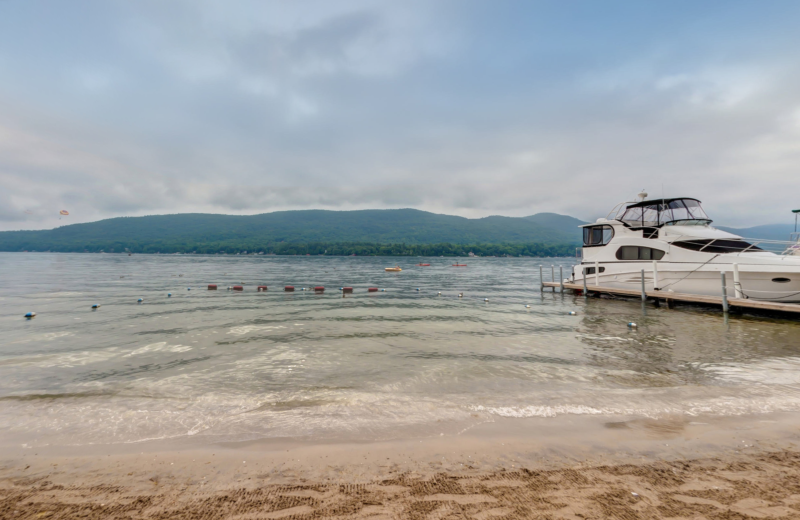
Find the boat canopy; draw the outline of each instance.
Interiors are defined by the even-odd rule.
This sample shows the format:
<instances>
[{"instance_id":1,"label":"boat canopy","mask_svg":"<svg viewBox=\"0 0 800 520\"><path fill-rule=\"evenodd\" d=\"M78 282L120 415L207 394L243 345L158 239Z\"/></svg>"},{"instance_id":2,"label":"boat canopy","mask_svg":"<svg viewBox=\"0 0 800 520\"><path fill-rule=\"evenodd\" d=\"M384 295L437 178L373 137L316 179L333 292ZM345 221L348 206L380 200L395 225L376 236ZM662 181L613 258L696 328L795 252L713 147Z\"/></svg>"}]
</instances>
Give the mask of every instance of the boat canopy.
<instances>
[{"instance_id":1,"label":"boat canopy","mask_svg":"<svg viewBox=\"0 0 800 520\"><path fill-rule=\"evenodd\" d=\"M627 206L625 212L617 219L632 227L659 227L665 225L688 224L706 224L711 222L700 205L700 201L692 198L672 198L670 199L663 199L643 201Z\"/></svg>"}]
</instances>

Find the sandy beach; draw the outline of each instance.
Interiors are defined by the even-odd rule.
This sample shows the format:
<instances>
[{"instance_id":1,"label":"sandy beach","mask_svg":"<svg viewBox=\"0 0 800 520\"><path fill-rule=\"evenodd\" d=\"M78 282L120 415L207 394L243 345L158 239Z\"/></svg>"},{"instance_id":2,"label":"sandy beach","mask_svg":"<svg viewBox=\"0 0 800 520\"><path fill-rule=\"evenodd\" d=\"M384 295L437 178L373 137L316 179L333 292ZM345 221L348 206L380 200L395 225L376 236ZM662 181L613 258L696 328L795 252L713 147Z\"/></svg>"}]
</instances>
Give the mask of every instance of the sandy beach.
<instances>
[{"instance_id":1,"label":"sandy beach","mask_svg":"<svg viewBox=\"0 0 800 520\"><path fill-rule=\"evenodd\" d=\"M192 447L163 444L129 446L4 450L0 475L0 515L4 518L223 518L259 519L282 518L580 518L800 518L800 448L796 446L797 418L786 414L692 421L679 419L614 421L596 418L495 422L457 436L358 444L313 444L287 440ZM574 436L558 434L571 424Z\"/></svg>"}]
</instances>

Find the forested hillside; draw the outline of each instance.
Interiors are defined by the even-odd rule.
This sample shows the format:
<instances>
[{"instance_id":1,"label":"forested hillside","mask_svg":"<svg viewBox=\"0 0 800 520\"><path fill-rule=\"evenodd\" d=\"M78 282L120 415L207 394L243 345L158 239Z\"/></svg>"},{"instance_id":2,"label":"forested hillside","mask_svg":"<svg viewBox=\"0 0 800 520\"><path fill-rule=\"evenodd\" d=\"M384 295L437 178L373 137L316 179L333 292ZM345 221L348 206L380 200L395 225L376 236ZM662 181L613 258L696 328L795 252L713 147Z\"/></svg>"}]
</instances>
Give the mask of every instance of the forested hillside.
<instances>
[{"instance_id":1,"label":"forested hillside","mask_svg":"<svg viewBox=\"0 0 800 520\"><path fill-rule=\"evenodd\" d=\"M479 254L545 255L566 254L580 241L579 220L566 216L546 213L520 218L494 216L476 219L430 213L411 209L394 210L330 211L318 210L288 211L249 216L238 216L211 214L185 214L114 218L90 223L68 225L51 230L0 232L0 251L119 252L151 253L160 252L235 253L244 251L283 254L457 254L467 248Z\"/></svg>"}]
</instances>

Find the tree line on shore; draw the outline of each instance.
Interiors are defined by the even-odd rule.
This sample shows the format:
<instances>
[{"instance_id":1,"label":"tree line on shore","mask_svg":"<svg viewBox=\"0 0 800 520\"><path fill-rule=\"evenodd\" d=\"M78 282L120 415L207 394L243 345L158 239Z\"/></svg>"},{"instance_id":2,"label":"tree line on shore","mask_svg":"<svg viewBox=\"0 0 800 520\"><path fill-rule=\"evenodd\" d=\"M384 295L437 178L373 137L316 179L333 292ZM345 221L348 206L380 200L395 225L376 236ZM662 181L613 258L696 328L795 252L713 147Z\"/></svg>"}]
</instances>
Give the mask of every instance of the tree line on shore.
<instances>
[{"instance_id":1,"label":"tree line on shore","mask_svg":"<svg viewBox=\"0 0 800 520\"><path fill-rule=\"evenodd\" d=\"M280 242L263 244L256 241L230 241L210 243L195 243L175 241L140 243L121 240L119 241L96 241L86 244L73 243L29 244L17 244L14 249L2 248L8 251L33 251L109 253L162 254L252 254L285 255L368 256L466 256L472 253L477 256L526 256L537 257L574 256L576 244L514 243L488 244L457 244L449 243L427 244L388 244L361 242L324 242L294 243Z\"/></svg>"}]
</instances>

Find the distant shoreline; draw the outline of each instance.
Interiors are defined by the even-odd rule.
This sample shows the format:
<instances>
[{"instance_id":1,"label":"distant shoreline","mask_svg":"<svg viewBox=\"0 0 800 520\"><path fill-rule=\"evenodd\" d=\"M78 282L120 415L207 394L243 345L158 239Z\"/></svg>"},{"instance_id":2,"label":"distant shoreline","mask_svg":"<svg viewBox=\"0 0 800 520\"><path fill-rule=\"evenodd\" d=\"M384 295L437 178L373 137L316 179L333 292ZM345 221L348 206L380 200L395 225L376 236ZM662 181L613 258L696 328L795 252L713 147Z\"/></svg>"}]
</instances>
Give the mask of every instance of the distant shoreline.
<instances>
[{"instance_id":1,"label":"distant shoreline","mask_svg":"<svg viewBox=\"0 0 800 520\"><path fill-rule=\"evenodd\" d=\"M282 254L254 254L250 253L244 254L198 253L128 253L95 251L91 252L61 251L0 251L0 253L28 254L104 254L122 256L183 256L206 257L320 257L341 258L364 257L376 258L380 257L393 258L400 257L441 258L529 258L533 259L540 258L574 258L576 255L553 255L549 256L531 255L477 255L473 256L463 255L385 254L364 255L344 254Z\"/></svg>"},{"instance_id":2,"label":"distant shoreline","mask_svg":"<svg viewBox=\"0 0 800 520\"><path fill-rule=\"evenodd\" d=\"M171 246L167 247L159 244L135 245L122 241L115 243L97 243L79 247L52 244L36 247L3 248L0 243L0 252L55 253L149 254L156 255L254 256L330 256L343 257L347 256L428 257L575 257L578 244L570 243L548 244L540 243L478 244L455 244L451 243L431 244L330 243L281 243L265 245L249 244L234 246L223 246L215 244L187 244L180 247Z\"/></svg>"}]
</instances>

